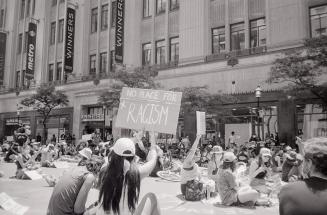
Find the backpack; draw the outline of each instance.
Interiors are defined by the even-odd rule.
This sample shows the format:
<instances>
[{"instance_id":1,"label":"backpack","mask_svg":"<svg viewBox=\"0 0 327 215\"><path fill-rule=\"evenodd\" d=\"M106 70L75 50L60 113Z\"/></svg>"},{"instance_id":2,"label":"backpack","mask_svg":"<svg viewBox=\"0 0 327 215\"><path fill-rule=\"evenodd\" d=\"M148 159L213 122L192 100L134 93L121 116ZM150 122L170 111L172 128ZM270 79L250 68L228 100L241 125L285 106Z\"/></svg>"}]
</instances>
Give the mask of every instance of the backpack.
<instances>
[{"instance_id":1,"label":"backpack","mask_svg":"<svg viewBox=\"0 0 327 215\"><path fill-rule=\"evenodd\" d=\"M200 182L196 180L191 180L186 183L186 188L185 199L188 201L199 201L205 198L205 190L203 188L203 183Z\"/></svg>"}]
</instances>

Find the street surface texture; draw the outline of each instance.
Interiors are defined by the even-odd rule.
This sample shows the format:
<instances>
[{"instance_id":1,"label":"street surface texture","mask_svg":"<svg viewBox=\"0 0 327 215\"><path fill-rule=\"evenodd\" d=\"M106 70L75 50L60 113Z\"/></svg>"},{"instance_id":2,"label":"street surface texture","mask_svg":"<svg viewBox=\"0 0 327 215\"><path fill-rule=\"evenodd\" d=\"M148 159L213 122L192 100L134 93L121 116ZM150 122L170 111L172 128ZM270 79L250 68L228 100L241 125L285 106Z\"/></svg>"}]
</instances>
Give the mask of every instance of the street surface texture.
<instances>
[{"instance_id":1,"label":"street surface texture","mask_svg":"<svg viewBox=\"0 0 327 215\"><path fill-rule=\"evenodd\" d=\"M142 180L140 199L147 193L151 192L155 193L158 198L162 215L213 215L263 215L279 215L277 204L269 208L263 207L257 207L254 209L234 207L226 207L216 204L215 199L208 200L204 200L200 202L188 202L181 199L180 194L180 184L177 182L171 182L159 179L160 178L149 178ZM49 187L44 179L36 180L23 180L9 179L9 177L14 175L16 168L15 164L11 163L10 164L1 162L0 165L0 171L4 172L5 176L0 179L0 193L5 192L10 196L18 203L29 208L25 215L45 215L50 197L53 188ZM66 169L42 168L42 172L59 177ZM87 206L96 201L98 194L97 190L92 189L89 194L87 204ZM10 213L0 209L0 214L5 215L10 215Z\"/></svg>"}]
</instances>

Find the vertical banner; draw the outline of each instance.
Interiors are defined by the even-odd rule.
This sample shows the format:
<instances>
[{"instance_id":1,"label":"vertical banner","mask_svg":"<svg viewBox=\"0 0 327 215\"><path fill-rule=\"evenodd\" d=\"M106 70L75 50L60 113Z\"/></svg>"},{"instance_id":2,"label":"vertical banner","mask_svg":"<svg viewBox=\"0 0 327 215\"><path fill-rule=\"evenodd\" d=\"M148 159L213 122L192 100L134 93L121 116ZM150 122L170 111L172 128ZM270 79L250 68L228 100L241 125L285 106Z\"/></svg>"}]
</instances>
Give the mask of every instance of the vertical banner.
<instances>
[{"instance_id":1,"label":"vertical banner","mask_svg":"<svg viewBox=\"0 0 327 215\"><path fill-rule=\"evenodd\" d=\"M4 78L5 64L6 45L6 41L7 37L6 33L0 32L0 85L3 85Z\"/></svg>"},{"instance_id":2,"label":"vertical banner","mask_svg":"<svg viewBox=\"0 0 327 215\"><path fill-rule=\"evenodd\" d=\"M206 133L206 121L205 112L202 112L196 111L196 115L197 129L197 134L200 135L205 135Z\"/></svg>"},{"instance_id":3,"label":"vertical banner","mask_svg":"<svg viewBox=\"0 0 327 215\"><path fill-rule=\"evenodd\" d=\"M74 46L74 42L75 22L75 11L73 8L67 7L66 22L65 36L64 59L64 69L65 73L72 73L73 71L73 66Z\"/></svg>"},{"instance_id":4,"label":"vertical banner","mask_svg":"<svg viewBox=\"0 0 327 215\"><path fill-rule=\"evenodd\" d=\"M124 16L125 4L125 0L117 0L117 7L116 20L115 43L115 61L118 63L123 63L123 59L124 37Z\"/></svg>"},{"instance_id":5,"label":"vertical banner","mask_svg":"<svg viewBox=\"0 0 327 215\"><path fill-rule=\"evenodd\" d=\"M34 23L30 22L28 27L28 31L27 38L27 45L26 64L26 70L24 80L33 80L34 78L35 59L36 43L36 39L37 25Z\"/></svg>"}]
</instances>

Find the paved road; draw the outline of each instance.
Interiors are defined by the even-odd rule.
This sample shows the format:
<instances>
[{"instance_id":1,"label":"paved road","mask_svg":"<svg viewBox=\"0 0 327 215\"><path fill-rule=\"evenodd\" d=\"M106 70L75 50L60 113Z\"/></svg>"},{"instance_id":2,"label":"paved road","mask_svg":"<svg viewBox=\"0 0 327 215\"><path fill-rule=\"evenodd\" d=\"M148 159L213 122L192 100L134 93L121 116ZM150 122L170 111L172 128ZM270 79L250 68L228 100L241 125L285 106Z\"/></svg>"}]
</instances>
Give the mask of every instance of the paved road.
<instances>
[{"instance_id":1,"label":"paved road","mask_svg":"<svg viewBox=\"0 0 327 215\"><path fill-rule=\"evenodd\" d=\"M194 202L186 202L179 198L180 190L179 183L170 182L154 178L147 178L142 181L141 190L141 197L148 192L154 192L158 197L162 215L211 215L227 214L234 215L278 215L278 206L274 206L269 208L259 207L255 209L251 209L232 207L223 207L216 204L217 200L213 199L208 201ZM30 180L23 180L9 179L10 176L14 175L15 169L15 164L0 163L0 170L5 172L5 177L0 178L0 193L4 192L11 196L18 203L29 207L28 211L24 214L29 215L45 215L49 199L53 188L49 187L47 183L43 179L34 181ZM60 169L43 168L44 173L60 176L64 170ZM97 190L91 190L88 199L88 204L93 203L97 198ZM10 213L3 211L5 210L0 209L0 214L9 215Z\"/></svg>"}]
</instances>

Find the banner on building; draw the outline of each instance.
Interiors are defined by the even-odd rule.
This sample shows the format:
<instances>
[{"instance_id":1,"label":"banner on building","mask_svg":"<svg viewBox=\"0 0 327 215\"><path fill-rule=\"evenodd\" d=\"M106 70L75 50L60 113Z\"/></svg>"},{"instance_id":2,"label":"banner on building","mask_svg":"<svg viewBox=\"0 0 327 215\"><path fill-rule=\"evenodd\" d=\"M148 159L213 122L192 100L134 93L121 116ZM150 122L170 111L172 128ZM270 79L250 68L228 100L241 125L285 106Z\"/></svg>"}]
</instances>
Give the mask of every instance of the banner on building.
<instances>
[{"instance_id":1,"label":"banner on building","mask_svg":"<svg viewBox=\"0 0 327 215\"><path fill-rule=\"evenodd\" d=\"M36 42L36 40L37 25L36 24L31 22L32 23L29 23L27 38L27 45L26 64L26 70L24 80L32 80L34 79L35 61Z\"/></svg>"},{"instance_id":2,"label":"banner on building","mask_svg":"<svg viewBox=\"0 0 327 215\"><path fill-rule=\"evenodd\" d=\"M182 93L178 92L155 90L144 89L128 88L123 88L121 95L117 118L116 121L116 127L140 130L150 131L154 131L162 133L171 134L175 134L176 132L180 108Z\"/></svg>"},{"instance_id":3,"label":"banner on building","mask_svg":"<svg viewBox=\"0 0 327 215\"><path fill-rule=\"evenodd\" d=\"M123 62L123 57L124 39L124 18L125 4L125 0L117 0L117 7L116 20L115 42L115 61L122 64Z\"/></svg>"},{"instance_id":4,"label":"banner on building","mask_svg":"<svg viewBox=\"0 0 327 215\"><path fill-rule=\"evenodd\" d=\"M6 46L6 41L7 37L6 33L0 32L0 85L3 85L5 69L5 62Z\"/></svg>"},{"instance_id":5,"label":"banner on building","mask_svg":"<svg viewBox=\"0 0 327 215\"><path fill-rule=\"evenodd\" d=\"M64 71L67 73L71 73L73 72L73 68L74 48L74 42L75 22L75 11L73 8L67 7L66 23L65 36L64 59Z\"/></svg>"}]
</instances>

